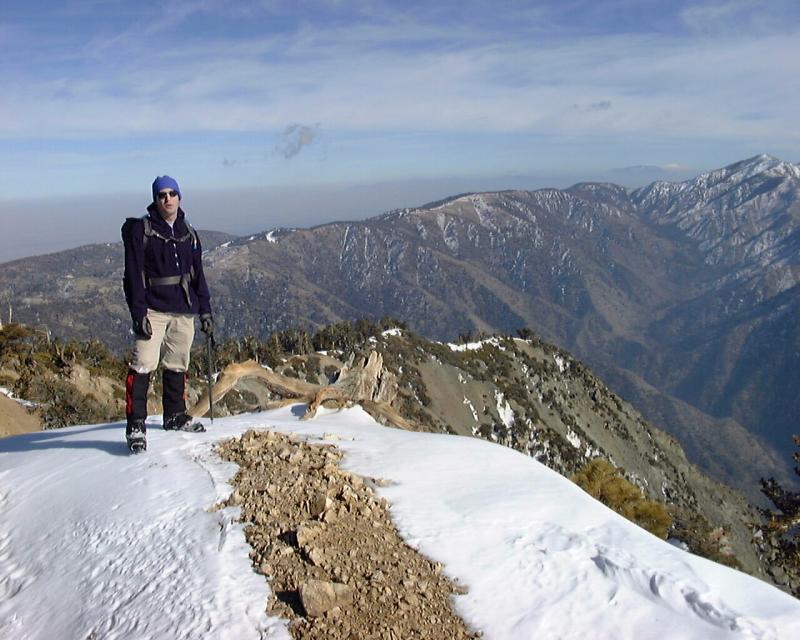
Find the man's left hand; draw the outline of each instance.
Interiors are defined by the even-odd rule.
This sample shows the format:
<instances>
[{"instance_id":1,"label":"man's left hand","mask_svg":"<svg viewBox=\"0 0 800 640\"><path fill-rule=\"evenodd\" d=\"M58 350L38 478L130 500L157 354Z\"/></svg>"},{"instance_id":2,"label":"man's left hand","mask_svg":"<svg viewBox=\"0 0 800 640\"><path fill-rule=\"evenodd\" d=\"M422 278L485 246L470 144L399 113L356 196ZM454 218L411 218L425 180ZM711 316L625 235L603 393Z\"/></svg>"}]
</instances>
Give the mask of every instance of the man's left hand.
<instances>
[{"instance_id":1,"label":"man's left hand","mask_svg":"<svg viewBox=\"0 0 800 640\"><path fill-rule=\"evenodd\" d=\"M210 313L206 313L199 316L201 329L207 336L212 336L214 331L214 324L212 315Z\"/></svg>"}]
</instances>

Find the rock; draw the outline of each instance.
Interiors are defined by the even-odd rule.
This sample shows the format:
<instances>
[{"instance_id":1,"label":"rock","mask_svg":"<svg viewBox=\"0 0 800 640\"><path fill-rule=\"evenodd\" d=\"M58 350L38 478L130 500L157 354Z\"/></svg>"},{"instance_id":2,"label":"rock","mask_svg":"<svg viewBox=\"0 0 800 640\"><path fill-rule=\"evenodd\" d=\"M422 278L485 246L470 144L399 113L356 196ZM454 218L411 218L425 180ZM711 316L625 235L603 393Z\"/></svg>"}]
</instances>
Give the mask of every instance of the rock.
<instances>
[{"instance_id":1,"label":"rock","mask_svg":"<svg viewBox=\"0 0 800 640\"><path fill-rule=\"evenodd\" d=\"M323 550L319 548L313 548L308 552L308 556L312 563L317 566L320 566L324 563L325 555Z\"/></svg>"},{"instance_id":2,"label":"rock","mask_svg":"<svg viewBox=\"0 0 800 640\"><path fill-rule=\"evenodd\" d=\"M283 446L277 453L277 457L282 460L287 460L291 457L292 453L291 449L287 446Z\"/></svg>"},{"instance_id":3,"label":"rock","mask_svg":"<svg viewBox=\"0 0 800 640\"><path fill-rule=\"evenodd\" d=\"M317 492L309 501L309 512L312 517L318 517L324 513L328 503L328 499L325 493L321 492Z\"/></svg>"},{"instance_id":4,"label":"rock","mask_svg":"<svg viewBox=\"0 0 800 640\"><path fill-rule=\"evenodd\" d=\"M325 530L325 527L322 523L310 522L299 526L296 532L297 544L306 551L310 544L313 540L320 532Z\"/></svg>"},{"instance_id":5,"label":"rock","mask_svg":"<svg viewBox=\"0 0 800 640\"><path fill-rule=\"evenodd\" d=\"M323 518L324 522L329 523L335 523L338 519L338 515L335 510L329 509L324 513Z\"/></svg>"},{"instance_id":6,"label":"rock","mask_svg":"<svg viewBox=\"0 0 800 640\"><path fill-rule=\"evenodd\" d=\"M314 579L309 579L300 587L300 598L307 615L313 618L322 616L327 612L337 607L341 608L352 603L354 591L352 587L344 584Z\"/></svg>"},{"instance_id":7,"label":"rock","mask_svg":"<svg viewBox=\"0 0 800 640\"><path fill-rule=\"evenodd\" d=\"M326 612L325 617L329 619L333 619L338 618L341 616L342 611L340 607L338 606L337 606L332 609Z\"/></svg>"},{"instance_id":8,"label":"rock","mask_svg":"<svg viewBox=\"0 0 800 640\"><path fill-rule=\"evenodd\" d=\"M298 528L296 532L296 537L298 545L302 548L306 547L313 538L314 536L314 532L312 527L306 526L305 525Z\"/></svg>"}]
</instances>

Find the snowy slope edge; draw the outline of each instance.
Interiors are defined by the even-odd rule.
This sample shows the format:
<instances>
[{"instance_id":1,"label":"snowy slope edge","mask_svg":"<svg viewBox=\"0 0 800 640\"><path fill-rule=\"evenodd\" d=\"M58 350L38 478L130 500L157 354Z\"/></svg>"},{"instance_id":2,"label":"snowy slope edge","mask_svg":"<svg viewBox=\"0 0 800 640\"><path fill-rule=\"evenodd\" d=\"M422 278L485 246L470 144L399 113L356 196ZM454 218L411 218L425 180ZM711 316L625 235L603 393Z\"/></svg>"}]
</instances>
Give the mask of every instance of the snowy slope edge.
<instances>
[{"instance_id":1,"label":"snowy slope edge","mask_svg":"<svg viewBox=\"0 0 800 640\"><path fill-rule=\"evenodd\" d=\"M312 441L335 433L350 472L394 481L380 493L390 501L399 531L411 545L444 565L448 574L469 586L469 594L456 599L457 611L487 638L556 637L793 638L800 634L800 602L753 578L686 553L660 541L588 497L567 480L519 452L471 438L407 432L381 427L360 409L321 414L314 422L299 422L291 407L277 411L219 419L205 435L172 434L153 430L147 455L125 457L120 424L78 427L11 438L0 441L0 633L7 638L70 637L198 637L287 638L285 625L263 614L267 586L250 568L241 525L232 521L235 511L211 513L207 510L230 490L225 479L232 475L234 466L217 461L212 443L253 428L295 433Z\"/></svg>"}]
</instances>

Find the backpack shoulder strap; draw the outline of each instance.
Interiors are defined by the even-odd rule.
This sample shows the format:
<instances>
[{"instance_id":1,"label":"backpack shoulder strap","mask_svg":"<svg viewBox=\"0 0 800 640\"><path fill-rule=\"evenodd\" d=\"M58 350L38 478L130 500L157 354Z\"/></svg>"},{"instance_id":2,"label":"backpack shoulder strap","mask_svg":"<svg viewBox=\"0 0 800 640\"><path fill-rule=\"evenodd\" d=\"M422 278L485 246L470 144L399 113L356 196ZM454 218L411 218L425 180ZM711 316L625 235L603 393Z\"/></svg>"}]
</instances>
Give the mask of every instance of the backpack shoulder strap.
<instances>
[{"instance_id":1,"label":"backpack shoulder strap","mask_svg":"<svg viewBox=\"0 0 800 640\"><path fill-rule=\"evenodd\" d=\"M198 236L192 225L188 224L190 223L184 219L184 222L188 230L191 235L193 246L196 250L199 244Z\"/></svg>"},{"instance_id":2,"label":"backpack shoulder strap","mask_svg":"<svg viewBox=\"0 0 800 640\"><path fill-rule=\"evenodd\" d=\"M184 219L185 224L191 237L192 243L192 249L195 250L199 247L199 241L198 236L196 232L192 226ZM197 273L196 275L195 269L193 263L190 268L190 278L192 282L195 282Z\"/></svg>"},{"instance_id":3,"label":"backpack shoulder strap","mask_svg":"<svg viewBox=\"0 0 800 640\"><path fill-rule=\"evenodd\" d=\"M150 237L154 235L151 222L149 215L145 215L140 218L143 223L143 247L146 249Z\"/></svg>"},{"instance_id":4,"label":"backpack shoulder strap","mask_svg":"<svg viewBox=\"0 0 800 640\"><path fill-rule=\"evenodd\" d=\"M141 218L143 222L144 244L146 248L149 237L155 237L167 242L184 242L190 238L191 238L194 248L198 247L198 238L197 234L191 225L184 220L184 222L189 232L179 238L167 237L152 228L152 224L150 216L146 215Z\"/></svg>"}]
</instances>

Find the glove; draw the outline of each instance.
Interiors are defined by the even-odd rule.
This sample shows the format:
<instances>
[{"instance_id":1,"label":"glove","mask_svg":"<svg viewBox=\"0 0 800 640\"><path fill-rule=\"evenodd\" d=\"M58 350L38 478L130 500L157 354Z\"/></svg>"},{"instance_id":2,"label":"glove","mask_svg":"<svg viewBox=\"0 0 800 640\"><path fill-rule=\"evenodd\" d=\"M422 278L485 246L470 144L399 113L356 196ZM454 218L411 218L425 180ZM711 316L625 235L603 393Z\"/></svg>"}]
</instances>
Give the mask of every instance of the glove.
<instances>
[{"instance_id":1,"label":"glove","mask_svg":"<svg viewBox=\"0 0 800 640\"><path fill-rule=\"evenodd\" d=\"M208 337L212 336L214 331L214 324L212 315L209 313L204 313L199 316L200 323L201 329Z\"/></svg>"},{"instance_id":2,"label":"glove","mask_svg":"<svg viewBox=\"0 0 800 640\"><path fill-rule=\"evenodd\" d=\"M133 326L133 332L137 339L148 340L152 337L152 328L149 320L146 316L142 318L133 318L132 324Z\"/></svg>"}]
</instances>

